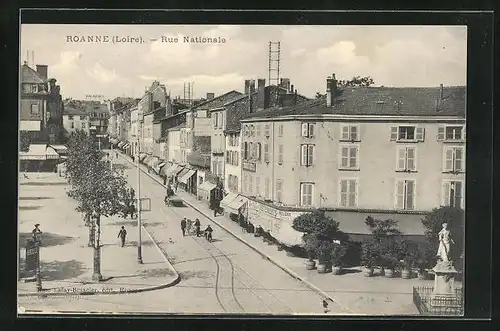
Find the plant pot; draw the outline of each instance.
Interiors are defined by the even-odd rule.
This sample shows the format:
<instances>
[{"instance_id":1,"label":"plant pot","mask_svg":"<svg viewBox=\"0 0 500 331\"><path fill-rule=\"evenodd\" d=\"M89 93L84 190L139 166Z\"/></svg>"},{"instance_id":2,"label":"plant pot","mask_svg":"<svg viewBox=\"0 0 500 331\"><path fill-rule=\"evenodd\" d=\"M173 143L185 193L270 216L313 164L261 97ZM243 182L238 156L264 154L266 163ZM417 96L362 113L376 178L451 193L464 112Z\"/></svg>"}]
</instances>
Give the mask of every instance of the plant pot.
<instances>
[{"instance_id":1,"label":"plant pot","mask_svg":"<svg viewBox=\"0 0 500 331\"><path fill-rule=\"evenodd\" d=\"M327 273L328 269L326 264L320 264L320 262L317 266L317 272L320 273Z\"/></svg>"},{"instance_id":2,"label":"plant pot","mask_svg":"<svg viewBox=\"0 0 500 331\"><path fill-rule=\"evenodd\" d=\"M393 278L394 276L394 270L392 269L384 269L384 274L386 278Z\"/></svg>"},{"instance_id":3,"label":"plant pot","mask_svg":"<svg viewBox=\"0 0 500 331\"><path fill-rule=\"evenodd\" d=\"M367 267L363 268L363 275L366 277L372 277L373 275L374 270L373 267Z\"/></svg>"},{"instance_id":4,"label":"plant pot","mask_svg":"<svg viewBox=\"0 0 500 331\"><path fill-rule=\"evenodd\" d=\"M307 270L311 270L315 269L316 265L316 262L313 260L307 260L305 264L306 264L306 268Z\"/></svg>"},{"instance_id":5,"label":"plant pot","mask_svg":"<svg viewBox=\"0 0 500 331\"><path fill-rule=\"evenodd\" d=\"M411 274L412 274L411 270L403 269L401 272L401 277L404 279L409 279L411 278Z\"/></svg>"},{"instance_id":6,"label":"plant pot","mask_svg":"<svg viewBox=\"0 0 500 331\"><path fill-rule=\"evenodd\" d=\"M339 266L332 266L332 274L335 275L339 275L341 272L342 268Z\"/></svg>"}]
</instances>

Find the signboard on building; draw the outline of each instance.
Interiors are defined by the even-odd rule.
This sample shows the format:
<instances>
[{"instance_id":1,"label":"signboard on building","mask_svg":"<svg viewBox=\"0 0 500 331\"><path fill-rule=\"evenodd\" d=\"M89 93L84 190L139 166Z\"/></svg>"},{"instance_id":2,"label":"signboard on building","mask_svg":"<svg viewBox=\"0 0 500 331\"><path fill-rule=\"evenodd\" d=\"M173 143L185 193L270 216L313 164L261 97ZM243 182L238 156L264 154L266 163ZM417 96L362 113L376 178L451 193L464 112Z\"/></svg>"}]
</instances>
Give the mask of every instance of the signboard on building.
<instances>
[{"instance_id":1,"label":"signboard on building","mask_svg":"<svg viewBox=\"0 0 500 331\"><path fill-rule=\"evenodd\" d=\"M27 243L26 248L26 259L25 270L28 272L35 271L37 267L39 256L39 248L38 244L31 240L30 239Z\"/></svg>"},{"instance_id":2,"label":"signboard on building","mask_svg":"<svg viewBox=\"0 0 500 331\"><path fill-rule=\"evenodd\" d=\"M41 122L39 121L33 121L21 120L20 123L20 131L40 131L41 127Z\"/></svg>"},{"instance_id":3,"label":"signboard on building","mask_svg":"<svg viewBox=\"0 0 500 331\"><path fill-rule=\"evenodd\" d=\"M306 212L299 211L301 212L291 211L284 211L262 203L250 200L248 202L248 220L256 227L260 225L263 229L272 233L274 232L278 232L283 222L291 224L296 217Z\"/></svg>"},{"instance_id":4,"label":"signboard on building","mask_svg":"<svg viewBox=\"0 0 500 331\"><path fill-rule=\"evenodd\" d=\"M242 166L243 168L243 170L254 172L256 172L256 163L252 162L243 162Z\"/></svg>"}]
</instances>

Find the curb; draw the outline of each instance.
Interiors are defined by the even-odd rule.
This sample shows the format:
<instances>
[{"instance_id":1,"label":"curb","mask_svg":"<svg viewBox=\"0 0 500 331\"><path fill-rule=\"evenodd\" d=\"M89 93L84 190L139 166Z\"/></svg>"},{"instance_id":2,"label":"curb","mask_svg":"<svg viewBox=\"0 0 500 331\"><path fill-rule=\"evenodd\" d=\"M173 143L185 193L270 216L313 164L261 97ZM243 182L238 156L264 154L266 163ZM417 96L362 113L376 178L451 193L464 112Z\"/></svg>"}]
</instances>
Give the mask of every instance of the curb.
<instances>
[{"instance_id":1,"label":"curb","mask_svg":"<svg viewBox=\"0 0 500 331\"><path fill-rule=\"evenodd\" d=\"M325 292L310 282L304 279L299 275L271 257L243 239L237 235L217 221L216 221L195 206L183 199L183 202L210 220L232 236L236 239L244 244L272 263L278 267L290 276L297 280L301 281L308 287L330 301L338 305L340 309L344 312L349 312L349 310L341 305L332 298ZM145 171L140 167L140 170L161 185L165 187L162 182ZM120 153L118 154L131 164L132 162L128 160Z\"/></svg>"}]
</instances>

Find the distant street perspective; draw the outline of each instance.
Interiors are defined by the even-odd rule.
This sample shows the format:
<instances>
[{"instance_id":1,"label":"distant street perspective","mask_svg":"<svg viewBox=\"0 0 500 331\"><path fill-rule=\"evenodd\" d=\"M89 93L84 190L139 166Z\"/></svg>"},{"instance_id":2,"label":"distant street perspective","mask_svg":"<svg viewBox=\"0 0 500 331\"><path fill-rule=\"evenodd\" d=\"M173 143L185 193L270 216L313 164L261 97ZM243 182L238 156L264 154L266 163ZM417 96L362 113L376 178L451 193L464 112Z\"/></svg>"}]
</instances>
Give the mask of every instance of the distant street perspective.
<instances>
[{"instance_id":1,"label":"distant street perspective","mask_svg":"<svg viewBox=\"0 0 500 331\"><path fill-rule=\"evenodd\" d=\"M349 59L347 42L327 39L334 45L329 50L320 45L300 50L285 40L302 29L297 27L269 28L269 37L253 26L187 27L141 27L140 45L123 45L120 54L129 58L128 65L122 65L116 52L100 36L75 34L63 39L67 48L90 42L53 69L60 79L49 73L49 65L34 64L33 37L26 37L22 47L26 54L20 67L21 87L19 174L18 314L56 313L129 314L249 314L272 315L388 315L461 316L464 308L465 162L466 126L465 80L443 72L435 78L421 73L399 81L406 69L373 57L375 69ZM232 62L210 68L215 54L237 50L246 76L236 79L212 71L232 67ZM406 27L425 42L433 31L455 47L465 41L465 31L434 27L429 30ZM90 71L84 65L96 47L117 61L112 75L98 61ZM85 97L65 72L80 73L83 79L95 79L95 85ZM212 31L199 38L152 37L166 31ZM370 42L346 27L338 26L361 45ZM129 82L127 72L148 85L138 91ZM42 35L51 29L26 27L26 36ZM186 55L182 62L171 50L163 48L165 43ZM171 59L151 69L146 64L164 57ZM143 47L151 52L146 62L135 50ZM321 62L326 52L341 62ZM382 39L375 26L363 30ZM135 72L135 60L150 71ZM426 61L438 71L440 58ZM51 55L41 50L43 61L52 61ZM189 62L189 54L205 54ZM64 99L60 86L71 91Z\"/></svg>"}]
</instances>

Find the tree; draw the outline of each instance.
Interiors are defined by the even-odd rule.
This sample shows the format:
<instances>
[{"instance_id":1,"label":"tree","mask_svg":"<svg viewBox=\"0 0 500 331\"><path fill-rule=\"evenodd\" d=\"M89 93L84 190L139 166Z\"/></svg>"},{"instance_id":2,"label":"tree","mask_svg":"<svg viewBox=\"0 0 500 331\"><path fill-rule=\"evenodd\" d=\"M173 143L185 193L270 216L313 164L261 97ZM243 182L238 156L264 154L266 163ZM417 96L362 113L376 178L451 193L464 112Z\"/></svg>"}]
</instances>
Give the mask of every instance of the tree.
<instances>
[{"instance_id":1,"label":"tree","mask_svg":"<svg viewBox=\"0 0 500 331\"><path fill-rule=\"evenodd\" d=\"M28 131L20 131L20 151L21 151L25 152L29 150L30 142L31 144L31 139Z\"/></svg>"},{"instance_id":2,"label":"tree","mask_svg":"<svg viewBox=\"0 0 500 331\"><path fill-rule=\"evenodd\" d=\"M365 76L363 77L359 76L355 76L348 80L338 80L337 83L337 89L336 94L337 96L342 94L344 88L347 87L368 87L375 84L374 80L369 76ZM321 94L320 92L316 92L315 99L320 99L326 95L327 94Z\"/></svg>"},{"instance_id":3,"label":"tree","mask_svg":"<svg viewBox=\"0 0 500 331\"><path fill-rule=\"evenodd\" d=\"M441 231L443 223L447 223L453 240L455 244L451 246L450 255L452 261L460 259L464 248L465 220L465 213L463 209L455 207L443 206L434 209L421 219L422 225L426 228L425 232L425 236L431 250L436 254L439 245L438 238L438 233Z\"/></svg>"},{"instance_id":4,"label":"tree","mask_svg":"<svg viewBox=\"0 0 500 331\"><path fill-rule=\"evenodd\" d=\"M405 256L406 252L407 242L402 240L401 233L397 226L397 221L390 219L384 220L376 219L370 216L365 219L365 223L372 233L372 238L363 244L363 260L366 266L373 267L373 264L378 264L385 268L394 269L400 260Z\"/></svg>"}]
</instances>

